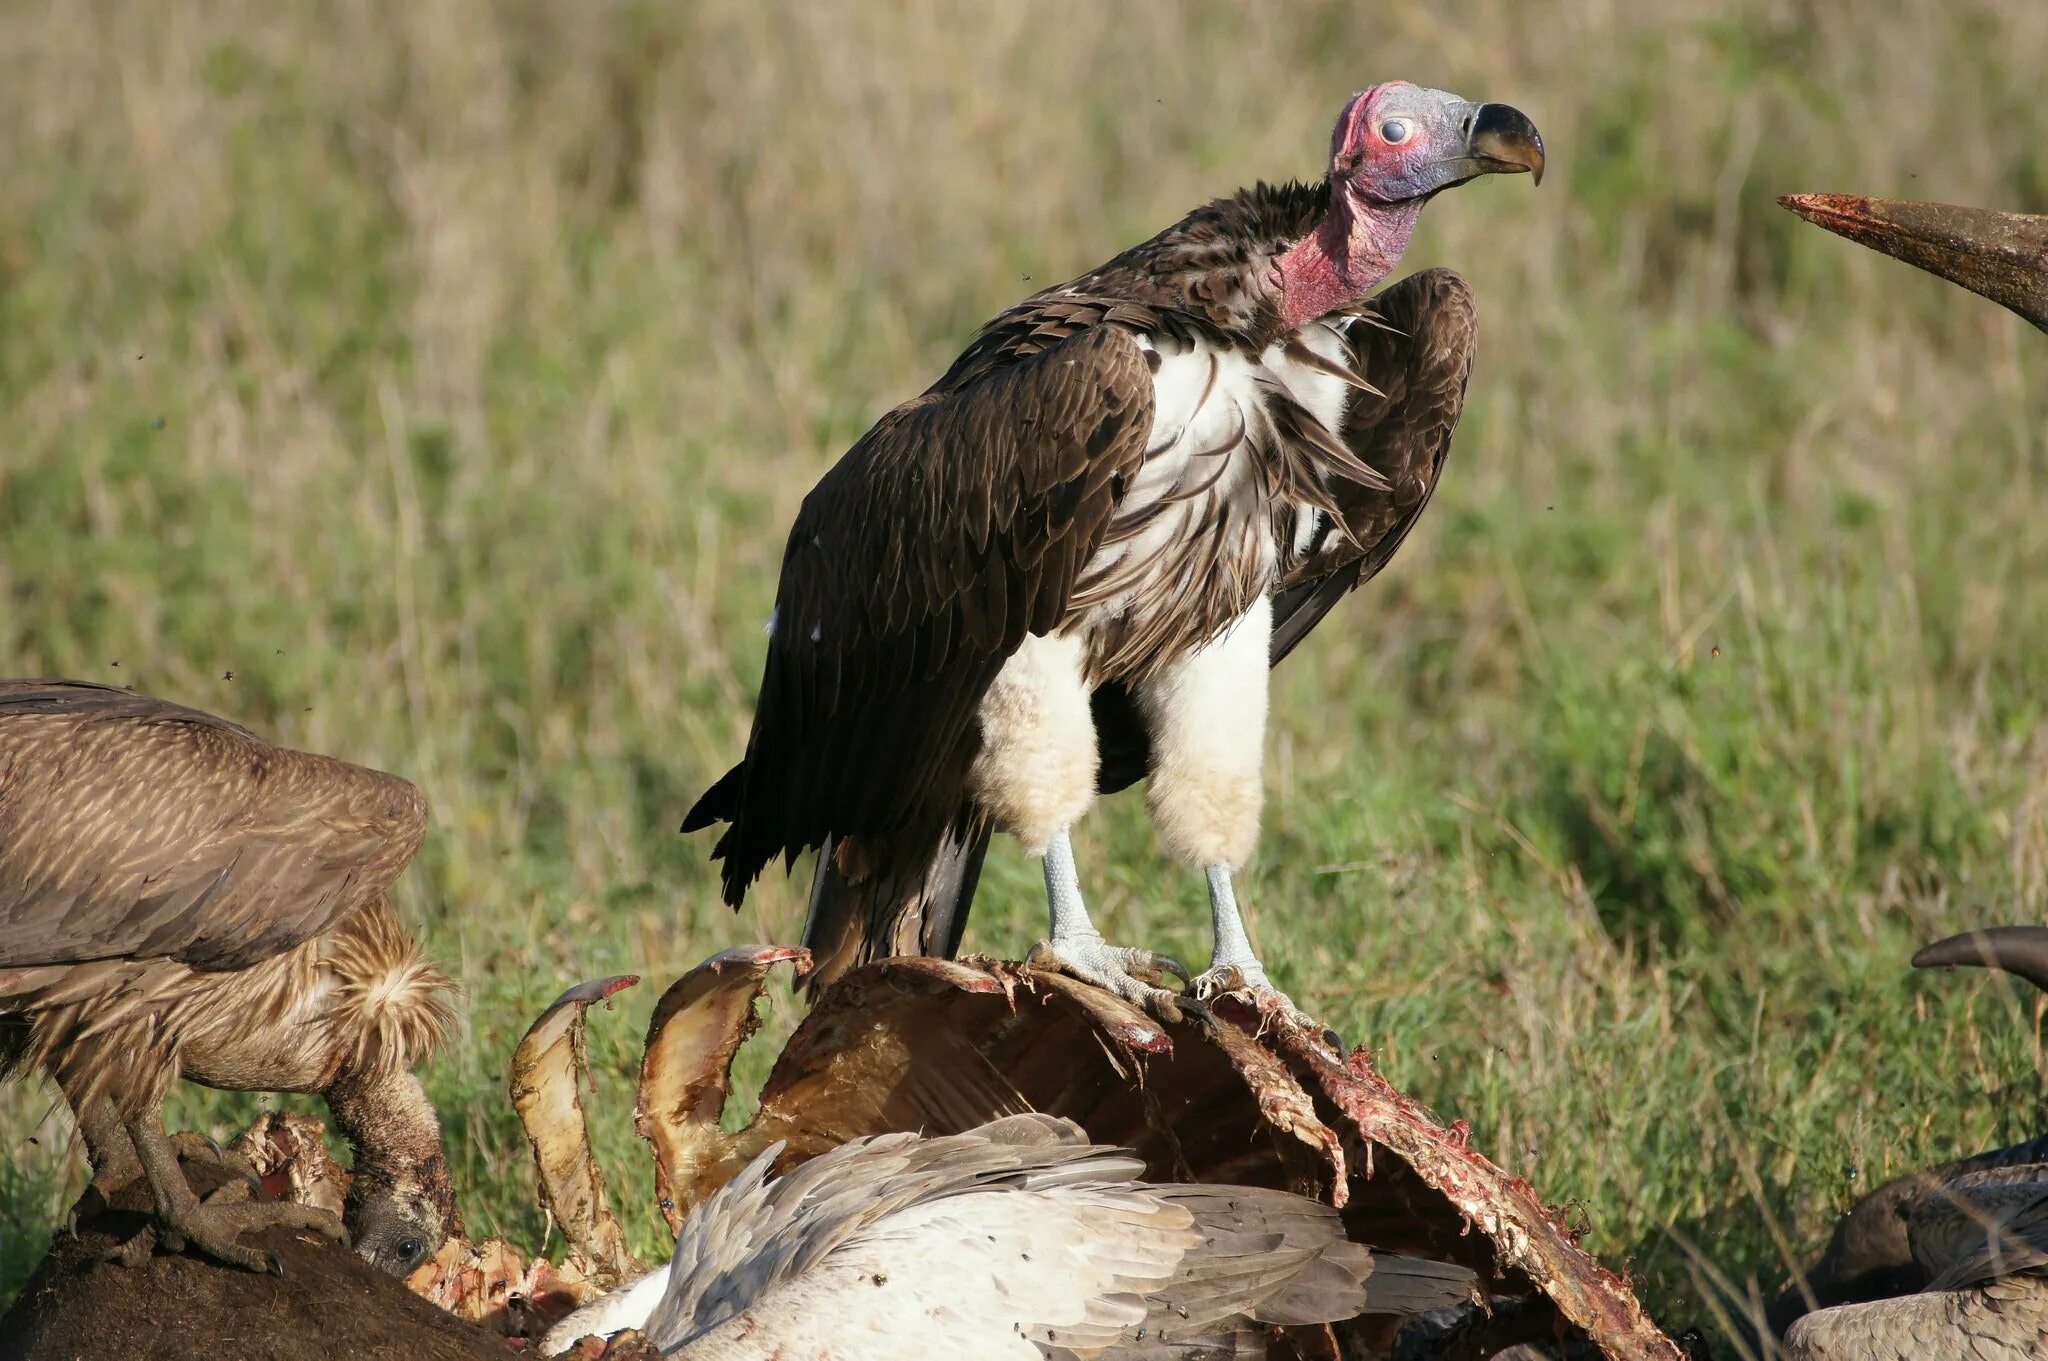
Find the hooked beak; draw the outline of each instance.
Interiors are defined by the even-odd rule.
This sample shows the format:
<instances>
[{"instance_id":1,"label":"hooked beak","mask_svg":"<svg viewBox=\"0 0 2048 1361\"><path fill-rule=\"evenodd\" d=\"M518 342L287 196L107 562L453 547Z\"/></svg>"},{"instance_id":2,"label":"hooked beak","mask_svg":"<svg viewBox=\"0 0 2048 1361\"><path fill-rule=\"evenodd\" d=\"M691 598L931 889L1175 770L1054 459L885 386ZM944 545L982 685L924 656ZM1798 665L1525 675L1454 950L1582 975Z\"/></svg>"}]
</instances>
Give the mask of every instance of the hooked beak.
<instances>
[{"instance_id":1,"label":"hooked beak","mask_svg":"<svg viewBox=\"0 0 2048 1361\"><path fill-rule=\"evenodd\" d=\"M1998 969L2018 976L2048 992L2048 926L1999 926L1962 933L1921 948L1910 961L1916 968L1974 966Z\"/></svg>"},{"instance_id":2,"label":"hooked beak","mask_svg":"<svg viewBox=\"0 0 2048 1361\"><path fill-rule=\"evenodd\" d=\"M1532 121L1519 110L1503 103L1466 105L1462 113L1463 149L1457 154L1423 166L1420 172L1425 192L1435 193L1487 174L1528 172L1539 186L1544 172L1545 157L1542 137Z\"/></svg>"},{"instance_id":3,"label":"hooked beak","mask_svg":"<svg viewBox=\"0 0 2048 1361\"><path fill-rule=\"evenodd\" d=\"M2048 333L2048 217L1931 203L1818 193L1783 196L1778 202L1809 222L1951 281L2008 308Z\"/></svg>"}]
</instances>

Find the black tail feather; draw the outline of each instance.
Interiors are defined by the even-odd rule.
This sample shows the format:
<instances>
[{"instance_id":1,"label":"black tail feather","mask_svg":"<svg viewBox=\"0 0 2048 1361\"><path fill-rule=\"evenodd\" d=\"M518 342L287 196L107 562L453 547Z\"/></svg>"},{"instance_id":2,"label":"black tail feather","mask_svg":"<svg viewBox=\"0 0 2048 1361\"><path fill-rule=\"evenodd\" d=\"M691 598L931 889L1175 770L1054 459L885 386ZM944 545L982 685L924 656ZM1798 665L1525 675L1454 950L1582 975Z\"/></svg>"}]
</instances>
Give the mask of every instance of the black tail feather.
<instances>
[{"instance_id":1,"label":"black tail feather","mask_svg":"<svg viewBox=\"0 0 2048 1361\"><path fill-rule=\"evenodd\" d=\"M912 953L951 959L958 951L991 836L986 821L965 813L948 828L927 856L907 858L900 868L868 875L856 883L840 871L837 840L828 840L821 849L804 932L804 945L812 951L814 968L803 982L812 996L851 969L880 958Z\"/></svg>"},{"instance_id":2,"label":"black tail feather","mask_svg":"<svg viewBox=\"0 0 2048 1361\"><path fill-rule=\"evenodd\" d=\"M719 822L731 822L737 817L745 767L743 762L731 768L703 793L686 815L679 831L686 834L701 830Z\"/></svg>"}]
</instances>

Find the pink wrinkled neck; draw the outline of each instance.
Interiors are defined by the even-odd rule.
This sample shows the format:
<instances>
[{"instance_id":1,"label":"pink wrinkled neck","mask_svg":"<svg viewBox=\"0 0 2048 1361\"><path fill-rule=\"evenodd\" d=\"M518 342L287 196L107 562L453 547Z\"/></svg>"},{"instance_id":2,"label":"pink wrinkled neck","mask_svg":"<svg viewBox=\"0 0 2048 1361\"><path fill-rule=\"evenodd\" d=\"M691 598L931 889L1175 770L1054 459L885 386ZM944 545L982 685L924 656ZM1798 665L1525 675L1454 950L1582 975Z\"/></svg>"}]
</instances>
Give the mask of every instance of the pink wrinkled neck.
<instances>
[{"instance_id":1,"label":"pink wrinkled neck","mask_svg":"<svg viewBox=\"0 0 2048 1361\"><path fill-rule=\"evenodd\" d=\"M1355 210L1340 190L1333 191L1331 211L1308 236L1279 258L1275 266L1281 294L1282 331L1291 331L1307 321L1360 303L1398 264L1412 236L1423 203L1416 199L1390 205L1369 204Z\"/></svg>"}]
</instances>

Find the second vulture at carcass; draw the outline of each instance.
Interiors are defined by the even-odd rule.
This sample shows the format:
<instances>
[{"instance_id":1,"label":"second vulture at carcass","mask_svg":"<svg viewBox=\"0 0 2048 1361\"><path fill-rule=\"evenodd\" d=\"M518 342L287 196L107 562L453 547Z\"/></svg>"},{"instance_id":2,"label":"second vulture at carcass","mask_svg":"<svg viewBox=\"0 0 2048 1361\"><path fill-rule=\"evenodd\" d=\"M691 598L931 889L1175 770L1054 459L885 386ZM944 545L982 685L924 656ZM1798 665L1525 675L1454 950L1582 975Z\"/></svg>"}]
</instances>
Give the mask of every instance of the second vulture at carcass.
<instances>
[{"instance_id":1,"label":"second vulture at carcass","mask_svg":"<svg viewBox=\"0 0 2048 1361\"><path fill-rule=\"evenodd\" d=\"M1774 1305L1771 1319L1793 1361L1995 1361L2048 1356L2048 1140L2046 1136L1896 1179L1865 1197L1843 1218L1821 1260ZM1920 968L1983 964L2017 975L2048 992L2048 927L2001 927L1960 935L1923 948L1912 961Z\"/></svg>"},{"instance_id":2,"label":"second vulture at carcass","mask_svg":"<svg viewBox=\"0 0 2048 1361\"><path fill-rule=\"evenodd\" d=\"M101 1200L135 1177L149 1185L154 1222L117 1255L137 1263L153 1248L194 1247L227 1264L281 1270L280 1260L239 1241L245 1233L276 1224L350 1237L359 1254L395 1275L412 1271L458 1223L437 1119L413 1070L448 1024L448 979L424 963L387 894L421 845L429 811L420 790L396 776L272 745L231 721L124 690L67 680L0 680L0 1072L44 1073L57 1084L80 1128ZM356 1173L343 1221L296 1204L194 1194L178 1159L220 1154L197 1137L168 1134L160 1110L169 1088L182 1077L226 1090L320 1092L356 1151Z\"/></svg>"}]
</instances>

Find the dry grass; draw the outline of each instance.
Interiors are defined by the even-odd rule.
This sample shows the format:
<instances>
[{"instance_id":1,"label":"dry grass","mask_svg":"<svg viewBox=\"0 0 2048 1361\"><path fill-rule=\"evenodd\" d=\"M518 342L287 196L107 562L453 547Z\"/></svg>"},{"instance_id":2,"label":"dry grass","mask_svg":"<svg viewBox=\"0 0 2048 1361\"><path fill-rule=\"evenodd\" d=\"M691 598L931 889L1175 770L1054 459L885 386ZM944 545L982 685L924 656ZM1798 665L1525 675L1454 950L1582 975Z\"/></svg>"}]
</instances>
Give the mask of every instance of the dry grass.
<instances>
[{"instance_id":1,"label":"dry grass","mask_svg":"<svg viewBox=\"0 0 2048 1361\"><path fill-rule=\"evenodd\" d=\"M1833 188L2036 208L2048 205L2047 31L2029 0L1879 4L1040 4L1022 7L591 3L44 4L0 10L0 669L125 681L420 780L439 823L405 898L468 990L466 1037L433 1071L476 1224L538 1237L500 1068L523 1021L568 980L626 969L663 979L723 943L794 935L802 884L768 883L738 922L715 904L704 844L672 835L680 810L739 750L783 528L810 482L878 412L928 382L986 313L1250 179L1315 174L1329 118L1353 88L1397 75L1523 106L1551 143L1552 180L1481 183L1433 206L1412 260L1462 269L1484 302L1486 342L1455 464L1427 525L1389 574L1290 663L1278 689L1268 834L1248 895L1280 978L1498 1155L1581 1208L1599 1250L1633 1257L1661 1314L1709 1321L1718 1307L1678 1243L1694 1243L1737 1289L1818 1240L1836 1209L1887 1172L2039 1128L2041 1056L2027 1002L1986 981L1908 978L1911 944L1978 920L2038 917L2048 874L2047 656L2048 345L1997 310L1799 225L1770 204L1777 192ZM1134 799L1099 813L1081 847L1097 897L1123 935L1197 950L1199 883L1160 864ZM0 1094L0 1262L18 1280L77 1174L45 1091ZM1014 953L1038 924L1032 869L1005 847L990 871L970 945ZM597 1029L614 1115L605 1152L621 1173L636 1159L622 1101L636 1010ZM254 1102L190 1094L179 1119L230 1124Z\"/></svg>"}]
</instances>

